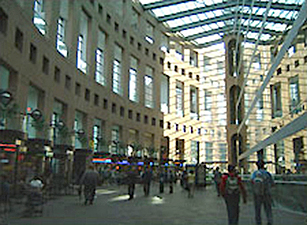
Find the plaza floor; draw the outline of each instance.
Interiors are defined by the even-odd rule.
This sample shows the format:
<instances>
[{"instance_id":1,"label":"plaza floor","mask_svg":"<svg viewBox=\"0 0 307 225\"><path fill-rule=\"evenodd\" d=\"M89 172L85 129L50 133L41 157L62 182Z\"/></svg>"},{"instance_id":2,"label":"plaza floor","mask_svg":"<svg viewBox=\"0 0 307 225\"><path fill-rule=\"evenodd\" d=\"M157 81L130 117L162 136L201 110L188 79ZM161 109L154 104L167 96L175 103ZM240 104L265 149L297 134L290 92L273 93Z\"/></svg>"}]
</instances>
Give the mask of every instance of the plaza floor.
<instances>
[{"instance_id":1,"label":"plaza floor","mask_svg":"<svg viewBox=\"0 0 307 225\"><path fill-rule=\"evenodd\" d=\"M26 218L13 213L9 217L9 224L20 225L31 225L35 224L40 225L48 224L53 225L67 225L76 224L80 225L95 224L118 225L130 224L131 225L173 225L191 225L195 224L222 225L227 225L227 220L226 207L223 198L217 196L215 190L212 186L197 189L193 198L188 198L187 192L182 189L179 184L175 186L173 194L169 194L169 188L166 187L164 193L160 195L158 184L154 182L151 186L150 196L145 198L141 184L136 186L135 199L128 201L127 186L108 186L100 187L97 191L97 196L93 205L83 205L83 200L76 195L58 197L57 199L48 201L45 205L42 217ZM274 224L283 225L299 225L306 224L306 215L288 211L274 205L273 213L274 217ZM241 203L240 210L240 220L239 224L246 225L250 225L254 224L254 212L253 203L251 199L245 204ZM263 224L266 224L266 219L264 215Z\"/></svg>"}]
</instances>

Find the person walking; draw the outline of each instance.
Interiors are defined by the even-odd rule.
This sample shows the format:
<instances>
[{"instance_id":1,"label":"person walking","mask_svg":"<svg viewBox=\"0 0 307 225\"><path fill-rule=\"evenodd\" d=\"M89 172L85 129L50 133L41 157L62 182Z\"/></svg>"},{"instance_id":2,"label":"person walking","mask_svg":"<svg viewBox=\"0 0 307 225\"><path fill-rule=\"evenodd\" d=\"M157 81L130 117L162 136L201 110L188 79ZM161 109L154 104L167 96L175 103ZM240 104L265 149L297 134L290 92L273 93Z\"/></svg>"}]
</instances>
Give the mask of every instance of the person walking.
<instances>
[{"instance_id":1,"label":"person walking","mask_svg":"<svg viewBox=\"0 0 307 225\"><path fill-rule=\"evenodd\" d=\"M92 204L93 204L94 199L97 185L98 185L99 179L99 174L98 172L94 170L94 166L92 165L91 165L87 168L89 169L85 171L81 178L80 183L81 186L84 185L84 199L85 197L84 205L87 205L87 203Z\"/></svg>"},{"instance_id":2,"label":"person walking","mask_svg":"<svg viewBox=\"0 0 307 225\"><path fill-rule=\"evenodd\" d=\"M159 192L162 193L164 192L164 183L166 179L165 178L165 174L163 170L163 168L161 168L159 174Z\"/></svg>"},{"instance_id":3,"label":"person walking","mask_svg":"<svg viewBox=\"0 0 307 225\"><path fill-rule=\"evenodd\" d=\"M274 181L271 174L267 171L265 170L264 165L265 167L265 163L263 160L259 160L256 164L258 168L258 170L254 171L251 177L252 186L254 199L255 213L255 220L257 225L258 225L262 224L261 215L261 209L263 204L266 215L267 219L267 223L268 225L272 225L273 223L272 208L272 202L271 187L274 186Z\"/></svg>"},{"instance_id":4,"label":"person walking","mask_svg":"<svg viewBox=\"0 0 307 225\"><path fill-rule=\"evenodd\" d=\"M175 177L173 172L171 169L168 171L168 175L167 178L168 176L169 188L169 193L172 194L173 192L173 185L175 181Z\"/></svg>"},{"instance_id":5,"label":"person walking","mask_svg":"<svg viewBox=\"0 0 307 225\"><path fill-rule=\"evenodd\" d=\"M188 186L188 197L190 198L194 197L195 183L195 175L193 170L190 170L187 178Z\"/></svg>"},{"instance_id":6,"label":"person walking","mask_svg":"<svg viewBox=\"0 0 307 225\"><path fill-rule=\"evenodd\" d=\"M220 171L219 172L219 167L217 167L214 171L214 180L217 193L218 198L220 195L220 186L222 175Z\"/></svg>"},{"instance_id":7,"label":"person walking","mask_svg":"<svg viewBox=\"0 0 307 225\"><path fill-rule=\"evenodd\" d=\"M144 173L142 175L143 186L144 194L146 197L149 196L150 190L150 185L152 177L152 172L150 168L149 167L145 167L144 169Z\"/></svg>"},{"instance_id":8,"label":"person walking","mask_svg":"<svg viewBox=\"0 0 307 225\"><path fill-rule=\"evenodd\" d=\"M128 191L129 199L127 200L132 200L134 197L135 185L138 175L138 173L137 169L132 166L129 166L126 176L128 187Z\"/></svg>"},{"instance_id":9,"label":"person walking","mask_svg":"<svg viewBox=\"0 0 307 225\"><path fill-rule=\"evenodd\" d=\"M241 179L237 174L235 168L235 166L229 164L228 169L228 173L222 176L222 178L220 186L220 190L223 197L224 197L227 209L228 219L228 224L231 225L237 225L239 220L239 212L240 194L242 194L244 205L246 202L246 191Z\"/></svg>"}]
</instances>

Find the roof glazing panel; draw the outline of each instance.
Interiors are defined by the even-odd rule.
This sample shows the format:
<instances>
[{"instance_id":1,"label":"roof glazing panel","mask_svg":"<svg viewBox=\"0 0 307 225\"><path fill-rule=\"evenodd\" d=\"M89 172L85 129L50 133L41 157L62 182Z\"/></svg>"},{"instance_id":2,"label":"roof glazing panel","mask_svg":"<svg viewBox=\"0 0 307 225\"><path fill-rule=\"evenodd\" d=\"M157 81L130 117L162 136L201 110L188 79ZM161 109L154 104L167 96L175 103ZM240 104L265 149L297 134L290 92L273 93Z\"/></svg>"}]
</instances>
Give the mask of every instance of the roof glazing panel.
<instances>
[{"instance_id":1,"label":"roof glazing panel","mask_svg":"<svg viewBox=\"0 0 307 225\"><path fill-rule=\"evenodd\" d=\"M246 35L249 41L256 41L257 36L255 34L260 31L262 27L264 28L261 36L259 37L262 42L273 40L275 35L279 35L291 26L293 22L297 17L301 6L305 0L273 0L268 12L266 11L269 5L270 0L179 0L139 0L145 10L151 10L158 20L162 22L169 28L171 32L176 33L199 46L208 45L214 41L214 43L221 42L224 34L227 33L240 31L242 34ZM264 14L268 14L267 20L263 22Z\"/></svg>"}]
</instances>

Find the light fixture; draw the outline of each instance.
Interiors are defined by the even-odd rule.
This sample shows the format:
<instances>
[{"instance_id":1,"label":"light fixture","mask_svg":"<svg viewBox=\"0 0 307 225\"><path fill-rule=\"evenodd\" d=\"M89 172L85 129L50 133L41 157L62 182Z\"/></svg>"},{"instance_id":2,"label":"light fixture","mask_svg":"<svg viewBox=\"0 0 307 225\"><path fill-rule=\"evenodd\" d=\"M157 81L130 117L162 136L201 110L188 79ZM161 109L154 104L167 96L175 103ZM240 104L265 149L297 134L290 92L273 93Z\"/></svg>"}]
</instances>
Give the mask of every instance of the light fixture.
<instances>
[{"instance_id":1,"label":"light fixture","mask_svg":"<svg viewBox=\"0 0 307 225\"><path fill-rule=\"evenodd\" d=\"M12 100L13 99L12 94L8 91L4 91L2 92L1 92L0 96L0 100L2 104L6 107L7 107Z\"/></svg>"}]
</instances>

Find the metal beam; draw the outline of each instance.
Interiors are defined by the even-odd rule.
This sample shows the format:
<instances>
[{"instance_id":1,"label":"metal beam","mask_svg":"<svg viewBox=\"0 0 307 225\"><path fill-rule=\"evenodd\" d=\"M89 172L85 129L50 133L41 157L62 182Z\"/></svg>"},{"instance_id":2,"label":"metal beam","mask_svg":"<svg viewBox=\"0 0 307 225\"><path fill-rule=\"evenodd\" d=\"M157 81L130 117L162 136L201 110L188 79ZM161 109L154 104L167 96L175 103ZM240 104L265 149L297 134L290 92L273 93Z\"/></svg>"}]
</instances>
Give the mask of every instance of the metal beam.
<instances>
[{"instance_id":1,"label":"metal beam","mask_svg":"<svg viewBox=\"0 0 307 225\"><path fill-rule=\"evenodd\" d=\"M229 31L233 30L233 26L230 25L222 27L203 32L188 36L185 37L185 40L190 41L200 38L216 34L229 32ZM259 27L254 27L248 26L250 27L245 26L241 26L241 31L246 31L259 32L261 28ZM275 35L279 35L283 33L280 31L276 31L268 29L263 29L263 33L266 34Z\"/></svg>"},{"instance_id":2,"label":"metal beam","mask_svg":"<svg viewBox=\"0 0 307 225\"><path fill-rule=\"evenodd\" d=\"M223 22L225 21L234 19L234 15L229 13L228 13L221 16L216 17L191 23L182 25L183 26L179 26L172 28L171 27L171 32L176 32L193 28L206 25L210 25L212 23ZM293 20L280 18L276 17L268 16L266 22L291 24L295 21ZM252 15L251 18L253 20L257 20L262 21L263 17L264 16L256 15ZM249 19L249 14L245 13L244 14L240 14L242 15L242 19Z\"/></svg>"},{"instance_id":3,"label":"metal beam","mask_svg":"<svg viewBox=\"0 0 307 225\"><path fill-rule=\"evenodd\" d=\"M167 15L160 17L156 18L161 22L165 22L165 21L178 19L183 17L195 15L201 13L205 13L210 12L216 10L223 10L232 8L237 6L237 2L235 1L231 1L233 2L225 2L207 6L201 7L195 9L189 10ZM294 11L299 11L301 6L302 5L293 4L273 3L272 2L271 9L279 10ZM256 2L254 3L254 7L265 8L268 2L264 2ZM245 7L251 7L251 1L244 4Z\"/></svg>"},{"instance_id":4,"label":"metal beam","mask_svg":"<svg viewBox=\"0 0 307 225\"><path fill-rule=\"evenodd\" d=\"M307 111L300 116L288 124L283 127L279 130L275 132L269 137L260 142L255 146L249 150L241 154L237 159L241 160L262 149L269 145L274 144L281 140L294 134L306 128L307 126Z\"/></svg>"},{"instance_id":5,"label":"metal beam","mask_svg":"<svg viewBox=\"0 0 307 225\"><path fill-rule=\"evenodd\" d=\"M307 9L306 0L305 0L302 6L297 19L295 21L291 29L286 37L284 41L284 43L281 48L274 60L261 86L256 93L256 95L251 104L245 116L239 126L237 132L239 133L251 113L257 102L262 93L268 84L278 66L279 66L282 59L284 55L287 51L290 46L297 35L300 28L304 23L306 20L307 13Z\"/></svg>"},{"instance_id":6,"label":"metal beam","mask_svg":"<svg viewBox=\"0 0 307 225\"><path fill-rule=\"evenodd\" d=\"M170 20L178 19L183 17L195 15L200 13L204 13L209 12L215 10L223 9L236 6L236 3L232 2L229 2L225 3L220 3L208 6L198 8L190 10L178 12L178 13L167 15L160 17L158 17L158 21L163 22Z\"/></svg>"},{"instance_id":7,"label":"metal beam","mask_svg":"<svg viewBox=\"0 0 307 225\"><path fill-rule=\"evenodd\" d=\"M231 30L232 26L226 26L222 27L219 28L215 29L214 29L207 31L203 32L188 36L185 37L185 40L190 41L200 38L212 35L226 32L230 30Z\"/></svg>"},{"instance_id":8,"label":"metal beam","mask_svg":"<svg viewBox=\"0 0 307 225\"><path fill-rule=\"evenodd\" d=\"M223 39L222 38L220 39L208 42L202 44L198 44L197 47L197 48L201 48L199 49L211 46L215 44L218 44L223 42ZM246 38L246 41L250 43L256 43L257 40L255 39L250 38ZM263 45L270 44L266 41L261 41L260 39L259 44Z\"/></svg>"},{"instance_id":9,"label":"metal beam","mask_svg":"<svg viewBox=\"0 0 307 225\"><path fill-rule=\"evenodd\" d=\"M144 9L145 10L149 10L165 7L169 6L183 3L192 1L196 1L194 0L162 0L164 1L159 1L146 4L144 4L142 5Z\"/></svg>"}]
</instances>

